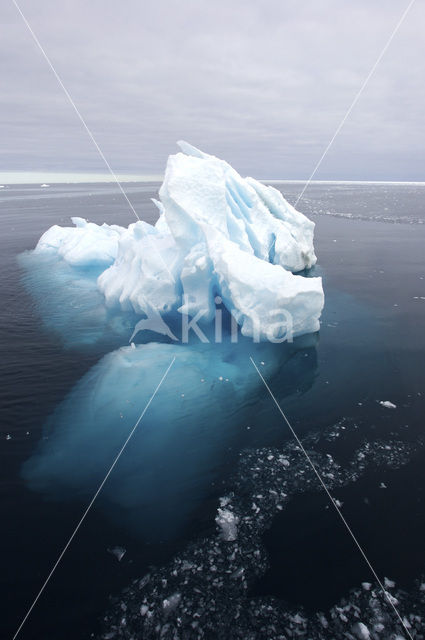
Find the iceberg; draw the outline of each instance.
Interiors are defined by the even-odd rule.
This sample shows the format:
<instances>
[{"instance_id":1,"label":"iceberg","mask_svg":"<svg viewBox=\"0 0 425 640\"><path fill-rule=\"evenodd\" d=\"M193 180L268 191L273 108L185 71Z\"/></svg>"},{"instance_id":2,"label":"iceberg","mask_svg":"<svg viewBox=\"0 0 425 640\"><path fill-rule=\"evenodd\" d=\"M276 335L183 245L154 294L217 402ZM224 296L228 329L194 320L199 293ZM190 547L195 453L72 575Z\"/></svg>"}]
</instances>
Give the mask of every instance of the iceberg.
<instances>
[{"instance_id":1,"label":"iceberg","mask_svg":"<svg viewBox=\"0 0 425 640\"><path fill-rule=\"evenodd\" d=\"M45 266L42 278L46 277L46 259L49 264L51 296L62 284L54 281L66 270L66 278L74 283L72 289L77 299L79 287L90 300L90 317L93 318L93 298L102 302L95 314L103 324L110 313L129 314L134 318L177 317L182 314L206 323L211 322L216 311L215 302L218 296L241 329L241 334L255 339L276 341L286 335L296 336L317 331L324 301L321 277L311 277L310 269L317 263L313 243L314 223L288 203L279 191L252 178L242 178L227 162L199 150L185 142L179 142L181 151L169 157L164 180L154 204L159 208L159 218L155 226L139 220L126 228L118 225L98 225L79 218L72 218L74 227L52 226L40 239L33 253L30 269L36 268L37 261ZM50 267L59 262L59 269Z\"/></svg>"},{"instance_id":2,"label":"iceberg","mask_svg":"<svg viewBox=\"0 0 425 640\"><path fill-rule=\"evenodd\" d=\"M251 434L252 407L265 390L249 357L260 363L265 376L274 378L279 400L310 388L316 376L315 346L324 299L321 277L311 277L316 260L313 244L314 224L289 204L278 191L251 178L242 178L228 163L181 142L181 152L169 157L164 180L155 203L160 215L154 226L140 220L127 226L95 224L80 217L72 218L73 227L53 226L42 235L35 249L21 258L27 272L26 282L48 327L58 330L67 346L94 345L102 357L75 385L46 421L43 438L21 471L28 486L53 498L92 496L150 399L167 366L174 362L161 391L161 402L155 398L98 499L107 512L150 540L170 538L183 529L219 477L221 465L233 463L235 453ZM238 536L238 517L223 505L218 522L225 540L232 541ZM182 337L184 325L193 327L189 340L178 339L180 318ZM272 429L265 421L263 430Z\"/></svg>"}]
</instances>

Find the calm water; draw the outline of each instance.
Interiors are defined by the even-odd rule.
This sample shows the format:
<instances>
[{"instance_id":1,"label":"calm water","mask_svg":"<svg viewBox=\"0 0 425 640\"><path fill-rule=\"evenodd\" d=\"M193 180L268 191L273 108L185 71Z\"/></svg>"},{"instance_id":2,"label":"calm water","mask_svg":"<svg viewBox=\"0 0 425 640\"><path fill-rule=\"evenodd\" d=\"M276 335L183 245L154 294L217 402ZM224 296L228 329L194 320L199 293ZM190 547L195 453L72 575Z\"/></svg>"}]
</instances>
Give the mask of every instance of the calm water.
<instances>
[{"instance_id":1,"label":"calm water","mask_svg":"<svg viewBox=\"0 0 425 640\"><path fill-rule=\"evenodd\" d=\"M327 450L343 463L362 441L396 439L416 446L406 465L396 470L373 466L356 482L338 491L345 515L380 575L390 577L408 591L425 569L424 453L420 443L423 437L425 338L425 188L419 185L311 185L299 207L316 222L317 274L323 276L326 302L318 344L301 346L268 382L299 434L320 433L338 424L346 424L347 435L329 441ZM89 501L82 492L53 494L29 490L20 471L47 433L42 428L50 414L78 382L116 344L64 349L60 336L42 326L35 303L23 285L17 254L34 247L41 234L52 224L66 225L75 214L96 222L129 224L134 216L113 185L68 185L43 188L28 186L1 189L0 313L1 477L1 570L4 637L11 637ZM210 451L207 473L200 469L187 487L187 503L180 526L173 528L172 515L157 538L147 535L146 514L135 501L134 513L102 500L93 508L23 630L21 638L83 639L98 633L99 620L108 608L108 599L153 566L160 567L187 547L188 542L214 531L217 502L231 484L238 453L246 449L284 446L290 435L262 385L258 384L240 412L230 413L212 433L207 421L199 426L199 439L193 436L188 454L193 459ZM304 492L276 517L264 537L270 566L251 588L255 596L275 596L292 605L312 612L329 607L371 575L321 493ZM157 212L149 199L157 194L158 184L130 185L125 189L141 218L153 223ZM282 183L279 187L289 200L295 200L301 186ZM121 562L107 550L118 546L127 549ZM378 403L388 399L398 407L389 411ZM188 407L187 423L194 419Z\"/></svg>"}]
</instances>

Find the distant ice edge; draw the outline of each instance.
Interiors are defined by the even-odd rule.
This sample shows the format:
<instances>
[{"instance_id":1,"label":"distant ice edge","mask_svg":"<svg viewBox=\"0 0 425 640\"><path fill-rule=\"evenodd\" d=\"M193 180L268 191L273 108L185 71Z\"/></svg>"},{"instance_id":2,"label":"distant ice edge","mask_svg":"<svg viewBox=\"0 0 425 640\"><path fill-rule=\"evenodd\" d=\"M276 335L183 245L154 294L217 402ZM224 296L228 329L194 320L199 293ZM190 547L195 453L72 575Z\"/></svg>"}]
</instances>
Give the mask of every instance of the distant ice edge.
<instances>
[{"instance_id":1,"label":"distant ice edge","mask_svg":"<svg viewBox=\"0 0 425 640\"><path fill-rule=\"evenodd\" d=\"M103 296L106 307L143 316L174 314L178 311L211 322L215 311L215 297L220 296L224 304L240 326L242 335L263 339L284 334L290 315L293 336L317 331L324 300L321 278L295 275L314 266L316 262L313 244L314 223L288 203L277 189L263 184L252 178L243 178L226 162L199 150L185 142L178 142L182 152L169 156L164 180L159 192L159 200L154 200L161 214L154 226L140 220L126 227L105 224L97 225L79 217L72 218L74 227L51 226L40 239L32 255L56 259L81 273L98 270L97 291Z\"/></svg>"}]
</instances>

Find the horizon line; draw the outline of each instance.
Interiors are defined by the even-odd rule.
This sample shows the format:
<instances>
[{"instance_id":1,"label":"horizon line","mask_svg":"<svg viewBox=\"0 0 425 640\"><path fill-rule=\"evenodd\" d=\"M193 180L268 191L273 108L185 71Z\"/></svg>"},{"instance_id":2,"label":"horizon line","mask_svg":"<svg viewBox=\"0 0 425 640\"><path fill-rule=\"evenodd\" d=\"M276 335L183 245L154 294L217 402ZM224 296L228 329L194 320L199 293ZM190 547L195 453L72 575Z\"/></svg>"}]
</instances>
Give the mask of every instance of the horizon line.
<instances>
[{"instance_id":1,"label":"horizon line","mask_svg":"<svg viewBox=\"0 0 425 640\"><path fill-rule=\"evenodd\" d=\"M22 185L31 184L40 186L44 185L51 186L47 183L56 184L94 184L98 183L117 184L109 174L97 173L34 172L30 171L17 172L0 172L0 188L4 188L11 185ZM425 181L401 180L364 180L334 179L320 180L311 180L311 184L372 184L415 185L421 186L425 185ZM162 182L164 178L164 174L117 174L117 178L121 182L129 183ZM259 182L275 184L305 184L307 179L299 179L260 178Z\"/></svg>"}]
</instances>

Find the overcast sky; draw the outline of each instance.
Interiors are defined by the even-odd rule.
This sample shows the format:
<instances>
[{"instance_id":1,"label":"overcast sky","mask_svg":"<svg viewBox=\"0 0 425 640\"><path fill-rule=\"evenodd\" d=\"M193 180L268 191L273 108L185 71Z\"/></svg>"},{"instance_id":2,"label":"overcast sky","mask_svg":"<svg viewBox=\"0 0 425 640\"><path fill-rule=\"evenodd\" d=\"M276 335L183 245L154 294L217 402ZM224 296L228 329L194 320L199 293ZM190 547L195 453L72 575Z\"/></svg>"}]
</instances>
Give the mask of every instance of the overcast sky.
<instances>
[{"instance_id":1,"label":"overcast sky","mask_svg":"<svg viewBox=\"0 0 425 640\"><path fill-rule=\"evenodd\" d=\"M167 156L176 150L175 141L183 138L206 151L227 159L239 172L261 178L302 179L307 178L376 59L407 4L405 0L89 0L17 0L112 167L118 172L156 174L163 172ZM425 180L425 75L424 0L417 0L316 176L321 179ZM0 137L1 143L0 171L105 172L104 165L11 1L2 0L0 41L1 71Z\"/></svg>"}]
</instances>

